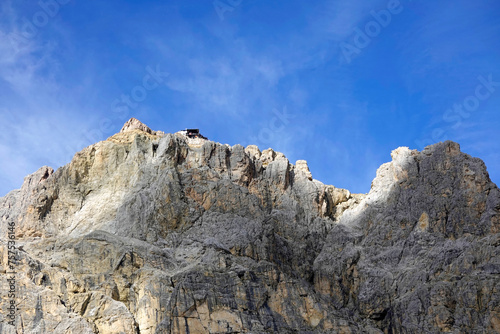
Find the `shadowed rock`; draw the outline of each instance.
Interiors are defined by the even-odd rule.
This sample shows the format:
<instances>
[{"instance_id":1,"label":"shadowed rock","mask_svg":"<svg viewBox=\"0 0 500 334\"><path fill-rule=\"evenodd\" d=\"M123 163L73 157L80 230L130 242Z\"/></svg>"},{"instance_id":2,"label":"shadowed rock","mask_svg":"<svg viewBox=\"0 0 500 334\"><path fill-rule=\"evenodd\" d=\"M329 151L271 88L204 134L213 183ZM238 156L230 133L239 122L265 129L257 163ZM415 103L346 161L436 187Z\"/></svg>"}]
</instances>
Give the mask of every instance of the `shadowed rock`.
<instances>
[{"instance_id":1,"label":"shadowed rock","mask_svg":"<svg viewBox=\"0 0 500 334\"><path fill-rule=\"evenodd\" d=\"M379 167L369 195L358 195L314 180L304 160L292 165L283 154L269 149L261 152L256 146L224 145L206 140L192 142L185 136L154 131L135 119L129 120L118 134L78 152L69 164L54 171L46 166L26 178L22 188L0 198L1 234L8 235L7 222L14 222L18 248L17 283L24 288L15 327L8 324L4 307L0 312L1 333L182 333L394 333L479 332L492 333L500 331L500 300L498 290L500 230L500 195L497 187L491 182L482 161L460 152L458 143L438 143L421 152L400 148L392 152L393 161ZM0 239L2 281L6 279L7 242Z\"/></svg>"}]
</instances>

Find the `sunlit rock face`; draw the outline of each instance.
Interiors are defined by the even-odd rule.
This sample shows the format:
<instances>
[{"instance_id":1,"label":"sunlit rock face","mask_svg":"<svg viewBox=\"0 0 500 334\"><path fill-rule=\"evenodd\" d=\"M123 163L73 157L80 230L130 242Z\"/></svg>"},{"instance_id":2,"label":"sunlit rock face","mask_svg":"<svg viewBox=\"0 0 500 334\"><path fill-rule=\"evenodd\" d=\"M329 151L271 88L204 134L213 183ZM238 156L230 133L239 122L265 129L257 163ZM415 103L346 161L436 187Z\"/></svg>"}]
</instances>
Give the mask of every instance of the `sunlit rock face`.
<instances>
[{"instance_id":1,"label":"sunlit rock face","mask_svg":"<svg viewBox=\"0 0 500 334\"><path fill-rule=\"evenodd\" d=\"M490 180L482 161L460 152L459 144L446 142L428 147L422 152L399 148L392 153L393 161L380 167L369 194L357 206L346 211L330 231L320 254L316 257L314 265L314 289L339 309L348 309L387 333L417 332L422 333L450 332L457 333L495 333L500 331L500 295L498 291L500 268L499 246L500 208L499 190Z\"/></svg>"},{"instance_id":2,"label":"sunlit rock face","mask_svg":"<svg viewBox=\"0 0 500 334\"><path fill-rule=\"evenodd\" d=\"M54 171L46 166L26 178L22 188L0 199L0 241L2 285L7 280L8 222L14 222L18 257L16 281L21 290L15 326L10 325L5 306L0 311L0 333L438 333L494 333L500 331L500 297L498 289L500 270L500 197L498 188L490 181L483 162L460 152L458 144L447 142L431 146L420 152L400 148L392 152L392 162L380 166L369 195L358 195L314 180L304 160L292 165L283 154L269 149L261 152L256 146L224 145L200 138L190 139L181 132L172 135L153 130L133 118L125 124L121 132L76 154L71 163ZM8 295L2 288L2 305L8 305Z\"/></svg>"}]
</instances>

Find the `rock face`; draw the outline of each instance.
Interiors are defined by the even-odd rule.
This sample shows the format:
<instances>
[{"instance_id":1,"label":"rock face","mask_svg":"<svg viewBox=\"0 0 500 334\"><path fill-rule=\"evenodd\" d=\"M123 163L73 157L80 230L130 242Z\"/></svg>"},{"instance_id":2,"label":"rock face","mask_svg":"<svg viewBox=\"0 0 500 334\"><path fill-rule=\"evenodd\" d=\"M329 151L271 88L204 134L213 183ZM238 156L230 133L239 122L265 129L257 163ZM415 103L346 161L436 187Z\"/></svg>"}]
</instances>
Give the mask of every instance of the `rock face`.
<instances>
[{"instance_id":1,"label":"rock face","mask_svg":"<svg viewBox=\"0 0 500 334\"><path fill-rule=\"evenodd\" d=\"M369 195L359 195L314 181L304 160L291 165L284 155L269 149L261 152L256 146L223 145L206 140L194 144L181 134L162 134L133 119L126 123L121 132L76 154L71 163L54 171L46 166L26 178L22 188L0 199L0 248L1 258L0 277L4 288L8 275L8 223L15 223L17 310L14 326L10 325L6 306L0 309L0 333L419 333L500 333L500 190L490 181L483 162L460 152L458 144L447 142L431 146L420 152L399 148L392 153L392 161L380 167ZM1 304L8 305L7 289L2 289Z\"/></svg>"},{"instance_id":2,"label":"rock face","mask_svg":"<svg viewBox=\"0 0 500 334\"><path fill-rule=\"evenodd\" d=\"M130 120L125 123L120 132L120 133L125 132L136 130L136 129L145 132L149 134L158 135L164 135L164 132L160 131L154 131L144 124L137 119L135 118L131 118Z\"/></svg>"}]
</instances>

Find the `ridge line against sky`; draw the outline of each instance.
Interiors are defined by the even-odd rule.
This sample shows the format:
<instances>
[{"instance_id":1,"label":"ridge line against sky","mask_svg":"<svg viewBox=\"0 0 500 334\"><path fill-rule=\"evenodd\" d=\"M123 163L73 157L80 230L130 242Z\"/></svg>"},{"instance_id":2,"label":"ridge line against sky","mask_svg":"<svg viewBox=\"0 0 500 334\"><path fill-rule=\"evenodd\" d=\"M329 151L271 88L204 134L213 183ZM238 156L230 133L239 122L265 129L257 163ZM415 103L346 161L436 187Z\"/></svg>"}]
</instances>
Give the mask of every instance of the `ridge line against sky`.
<instances>
[{"instance_id":1,"label":"ridge line against sky","mask_svg":"<svg viewBox=\"0 0 500 334\"><path fill-rule=\"evenodd\" d=\"M45 164L56 168L68 163L76 152L119 131L127 119L134 116L155 130L174 132L186 128L200 128L209 139L228 144L257 144L262 150L270 147L285 154L292 161L307 159L314 178L354 192L368 192L377 167L390 160L390 152L401 145L421 150L427 145L449 139L461 144L462 151L484 160L493 182L500 182L500 113L500 3L491 0L426 2L417 0L353 1L318 1L312 4L301 1L220 0L191 3L180 1L112 1L92 3L75 0L42 0L38 2L4 0L0 5L0 155L2 159L0 196L21 186L23 178Z\"/></svg>"}]
</instances>

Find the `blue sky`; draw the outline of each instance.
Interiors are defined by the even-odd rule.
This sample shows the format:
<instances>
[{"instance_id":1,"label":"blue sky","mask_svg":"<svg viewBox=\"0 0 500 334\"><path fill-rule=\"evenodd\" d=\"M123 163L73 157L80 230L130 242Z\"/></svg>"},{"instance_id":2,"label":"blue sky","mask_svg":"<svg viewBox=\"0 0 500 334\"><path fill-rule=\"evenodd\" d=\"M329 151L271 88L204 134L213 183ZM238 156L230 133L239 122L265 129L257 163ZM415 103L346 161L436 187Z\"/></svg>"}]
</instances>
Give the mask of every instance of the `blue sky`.
<instances>
[{"instance_id":1,"label":"blue sky","mask_svg":"<svg viewBox=\"0 0 500 334\"><path fill-rule=\"evenodd\" d=\"M460 142L463 151L484 160L493 182L500 183L500 2L496 0L425 1L421 0L350 1L242 0L155 1L1 0L0 8L0 196L21 185L24 177L44 165L56 168L68 163L76 152L117 132L128 118L136 117L155 130L174 132L189 127L199 127L208 138L222 143L247 145L256 143L262 150L270 147L282 152L294 163L299 159L306 159L315 179L356 192L368 192L377 167L390 160L390 151L402 145L421 150L426 145L448 139Z\"/></svg>"}]
</instances>

